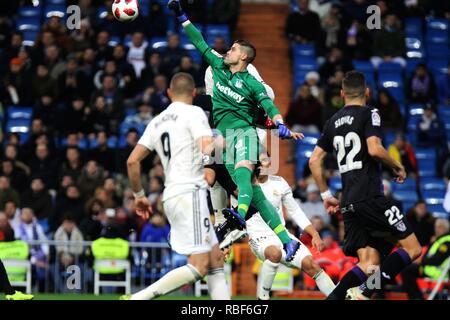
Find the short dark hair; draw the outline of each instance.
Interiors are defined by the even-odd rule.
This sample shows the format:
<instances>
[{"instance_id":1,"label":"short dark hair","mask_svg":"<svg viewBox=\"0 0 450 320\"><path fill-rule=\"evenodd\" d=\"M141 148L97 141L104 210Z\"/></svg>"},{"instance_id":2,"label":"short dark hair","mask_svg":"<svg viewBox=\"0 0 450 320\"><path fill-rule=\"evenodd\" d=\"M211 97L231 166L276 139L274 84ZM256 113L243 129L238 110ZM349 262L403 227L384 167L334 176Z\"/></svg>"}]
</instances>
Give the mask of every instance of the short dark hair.
<instances>
[{"instance_id":1,"label":"short dark hair","mask_svg":"<svg viewBox=\"0 0 450 320\"><path fill-rule=\"evenodd\" d=\"M182 96L191 95L195 88L195 82L191 74L180 72L174 75L171 80L170 85L170 89L174 95L178 96Z\"/></svg>"},{"instance_id":2,"label":"short dark hair","mask_svg":"<svg viewBox=\"0 0 450 320\"><path fill-rule=\"evenodd\" d=\"M344 92L345 97L352 98L359 98L363 97L366 89L366 82L364 74L358 71L353 70L346 73L344 78L342 81L342 88Z\"/></svg>"},{"instance_id":3,"label":"short dark hair","mask_svg":"<svg viewBox=\"0 0 450 320\"><path fill-rule=\"evenodd\" d=\"M246 50L248 56L246 60L247 63L249 64L253 62L255 60L256 56L256 48L249 42L245 40L240 39L233 42L237 44L238 44Z\"/></svg>"}]
</instances>

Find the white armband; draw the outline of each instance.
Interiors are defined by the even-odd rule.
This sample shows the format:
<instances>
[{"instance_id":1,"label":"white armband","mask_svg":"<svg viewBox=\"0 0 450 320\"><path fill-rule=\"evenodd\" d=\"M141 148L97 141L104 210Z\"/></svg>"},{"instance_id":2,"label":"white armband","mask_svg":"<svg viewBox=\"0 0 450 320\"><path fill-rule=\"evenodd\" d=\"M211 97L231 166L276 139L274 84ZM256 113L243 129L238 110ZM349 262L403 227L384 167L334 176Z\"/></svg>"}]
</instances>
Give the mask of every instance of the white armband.
<instances>
[{"instance_id":1,"label":"white armband","mask_svg":"<svg viewBox=\"0 0 450 320\"><path fill-rule=\"evenodd\" d=\"M145 197L145 192L142 188L139 192L135 193L133 191L133 194L136 199L139 198Z\"/></svg>"},{"instance_id":2,"label":"white armband","mask_svg":"<svg viewBox=\"0 0 450 320\"><path fill-rule=\"evenodd\" d=\"M329 198L333 197L333 196L330 191L331 190L327 190L327 191L321 193L321 196L322 200L325 200Z\"/></svg>"}]
</instances>

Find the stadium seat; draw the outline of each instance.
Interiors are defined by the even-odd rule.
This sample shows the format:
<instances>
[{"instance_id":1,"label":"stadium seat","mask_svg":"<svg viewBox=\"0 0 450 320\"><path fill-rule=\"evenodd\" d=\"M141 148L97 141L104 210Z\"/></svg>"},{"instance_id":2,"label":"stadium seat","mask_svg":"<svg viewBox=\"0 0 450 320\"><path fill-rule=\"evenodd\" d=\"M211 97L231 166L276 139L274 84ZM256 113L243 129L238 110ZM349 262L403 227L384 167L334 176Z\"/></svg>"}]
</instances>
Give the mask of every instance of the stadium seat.
<instances>
[{"instance_id":1,"label":"stadium seat","mask_svg":"<svg viewBox=\"0 0 450 320\"><path fill-rule=\"evenodd\" d=\"M309 159L315 147L315 145L302 144L301 146L300 143L297 147L296 152L296 157L299 158L303 157Z\"/></svg>"},{"instance_id":2,"label":"stadium seat","mask_svg":"<svg viewBox=\"0 0 450 320\"><path fill-rule=\"evenodd\" d=\"M330 178L329 183L329 187L335 192L341 189L342 189L342 182L341 177L337 176L338 177L334 177Z\"/></svg>"},{"instance_id":3,"label":"stadium seat","mask_svg":"<svg viewBox=\"0 0 450 320\"><path fill-rule=\"evenodd\" d=\"M435 160L436 158L436 151L435 149L423 148L416 148L415 151L417 160Z\"/></svg>"},{"instance_id":4,"label":"stadium seat","mask_svg":"<svg viewBox=\"0 0 450 320\"><path fill-rule=\"evenodd\" d=\"M106 7L102 6L97 9L97 13L96 16L98 21L100 21L106 18L106 17L108 13L108 9Z\"/></svg>"},{"instance_id":5,"label":"stadium seat","mask_svg":"<svg viewBox=\"0 0 450 320\"><path fill-rule=\"evenodd\" d=\"M388 132L384 134L383 139L383 145L387 148L395 141L396 137L396 133L390 132Z\"/></svg>"},{"instance_id":6,"label":"stadium seat","mask_svg":"<svg viewBox=\"0 0 450 320\"><path fill-rule=\"evenodd\" d=\"M108 44L110 47L114 47L121 43L121 41L120 37L116 36L110 36L110 40L109 40Z\"/></svg>"},{"instance_id":7,"label":"stadium seat","mask_svg":"<svg viewBox=\"0 0 450 320\"><path fill-rule=\"evenodd\" d=\"M405 38L406 50L406 57L409 59L422 59L425 57L425 53L423 44L421 39L417 37L407 37Z\"/></svg>"},{"instance_id":8,"label":"stadium seat","mask_svg":"<svg viewBox=\"0 0 450 320\"><path fill-rule=\"evenodd\" d=\"M6 125L6 132L13 133L19 133L21 134L28 133L30 129L30 122L29 120L19 119L12 119L14 120L9 120Z\"/></svg>"},{"instance_id":9,"label":"stadium seat","mask_svg":"<svg viewBox=\"0 0 450 320\"><path fill-rule=\"evenodd\" d=\"M109 137L107 141L108 147L113 149L117 148L118 142L118 138L116 136L112 136L110 137Z\"/></svg>"},{"instance_id":10,"label":"stadium seat","mask_svg":"<svg viewBox=\"0 0 450 320\"><path fill-rule=\"evenodd\" d=\"M448 60L450 49L449 51L448 43L442 44L431 43L427 43L426 47L427 51L427 58L429 62L431 62L435 59L444 60Z\"/></svg>"},{"instance_id":11,"label":"stadium seat","mask_svg":"<svg viewBox=\"0 0 450 320\"><path fill-rule=\"evenodd\" d=\"M442 204L428 204L427 207L428 211L432 213L435 218L438 218L449 219L449 213L446 212Z\"/></svg>"},{"instance_id":12,"label":"stadium seat","mask_svg":"<svg viewBox=\"0 0 450 320\"><path fill-rule=\"evenodd\" d=\"M28 31L26 30L35 31L39 31L41 28L41 23L39 18L33 17L21 17L16 20L16 30L21 31Z\"/></svg>"},{"instance_id":13,"label":"stadium seat","mask_svg":"<svg viewBox=\"0 0 450 320\"><path fill-rule=\"evenodd\" d=\"M441 105L439 106L438 107L438 114L441 118L442 119L450 118L450 106Z\"/></svg>"},{"instance_id":14,"label":"stadium seat","mask_svg":"<svg viewBox=\"0 0 450 320\"><path fill-rule=\"evenodd\" d=\"M403 208L403 212L405 212L405 213L410 209L414 207L416 203L416 201L402 201Z\"/></svg>"},{"instance_id":15,"label":"stadium seat","mask_svg":"<svg viewBox=\"0 0 450 320\"><path fill-rule=\"evenodd\" d=\"M304 139L298 140L298 146L305 145L310 145L314 146L316 145L318 140L320 136L320 134L305 134L305 135Z\"/></svg>"},{"instance_id":16,"label":"stadium seat","mask_svg":"<svg viewBox=\"0 0 450 320\"><path fill-rule=\"evenodd\" d=\"M430 70L433 74L435 78L439 77L441 75L446 75L447 73L448 64L448 60L445 60L436 58L430 61L429 60L428 66Z\"/></svg>"},{"instance_id":17,"label":"stadium seat","mask_svg":"<svg viewBox=\"0 0 450 320\"><path fill-rule=\"evenodd\" d=\"M407 178L403 184L393 183L391 183L392 190L394 191L413 192L415 193L416 191L416 180L414 179L408 178L408 180Z\"/></svg>"},{"instance_id":18,"label":"stadium seat","mask_svg":"<svg viewBox=\"0 0 450 320\"><path fill-rule=\"evenodd\" d=\"M33 114L33 108L31 107L25 107L9 106L7 109L7 119L10 120L26 120L31 121Z\"/></svg>"},{"instance_id":19,"label":"stadium seat","mask_svg":"<svg viewBox=\"0 0 450 320\"><path fill-rule=\"evenodd\" d=\"M293 57L301 56L308 57L314 57L316 56L315 52L315 48L313 44L295 44L297 45L293 45L292 48Z\"/></svg>"},{"instance_id":20,"label":"stadium seat","mask_svg":"<svg viewBox=\"0 0 450 320\"><path fill-rule=\"evenodd\" d=\"M151 39L150 44L151 48L152 48L155 50L160 51L164 50L167 46L168 45L166 37L155 37Z\"/></svg>"},{"instance_id":21,"label":"stadium seat","mask_svg":"<svg viewBox=\"0 0 450 320\"><path fill-rule=\"evenodd\" d=\"M390 75L397 76L401 77L403 68L402 67L400 64L392 62L383 62L379 64L378 69L378 73L380 76L385 75Z\"/></svg>"},{"instance_id":22,"label":"stadium seat","mask_svg":"<svg viewBox=\"0 0 450 320\"><path fill-rule=\"evenodd\" d=\"M49 5L64 5L66 4L66 0L46 0L46 4Z\"/></svg>"},{"instance_id":23,"label":"stadium seat","mask_svg":"<svg viewBox=\"0 0 450 320\"><path fill-rule=\"evenodd\" d=\"M442 205L444 200L445 194L445 190L443 191L427 190L423 192L423 199L424 197L426 203L430 205L438 205L438 204Z\"/></svg>"},{"instance_id":24,"label":"stadium seat","mask_svg":"<svg viewBox=\"0 0 450 320\"><path fill-rule=\"evenodd\" d=\"M421 180L421 189L424 191L445 191L446 189L446 185L443 179L435 178L424 178L422 179Z\"/></svg>"},{"instance_id":25,"label":"stadium seat","mask_svg":"<svg viewBox=\"0 0 450 320\"><path fill-rule=\"evenodd\" d=\"M424 61L423 58L409 58L405 61L407 61L407 64L405 70L405 74L407 78L411 77L411 76L415 70L418 64L425 63L425 59Z\"/></svg>"},{"instance_id":26,"label":"stadium seat","mask_svg":"<svg viewBox=\"0 0 450 320\"><path fill-rule=\"evenodd\" d=\"M436 163L435 159L421 159L423 160L418 159L418 163L419 175L421 178L430 177L435 177L436 175Z\"/></svg>"},{"instance_id":27,"label":"stadium seat","mask_svg":"<svg viewBox=\"0 0 450 320\"><path fill-rule=\"evenodd\" d=\"M306 166L309 160L309 158L303 157L299 157L301 158L296 158L296 179L298 179L302 178L305 166Z\"/></svg>"},{"instance_id":28,"label":"stadium seat","mask_svg":"<svg viewBox=\"0 0 450 320\"><path fill-rule=\"evenodd\" d=\"M418 201L418 197L416 192L414 191L394 191L394 193L393 193L396 199L400 200L398 201L414 203Z\"/></svg>"},{"instance_id":29,"label":"stadium seat","mask_svg":"<svg viewBox=\"0 0 450 320\"><path fill-rule=\"evenodd\" d=\"M25 46L33 46L38 36L38 31L32 30L27 30L23 32L23 39L24 39L22 44Z\"/></svg>"},{"instance_id":30,"label":"stadium seat","mask_svg":"<svg viewBox=\"0 0 450 320\"><path fill-rule=\"evenodd\" d=\"M225 40L226 44L231 44L231 38L229 29L228 25L222 24L210 24L212 25L207 25L204 32L206 40L209 45L213 45L216 37L223 37Z\"/></svg>"},{"instance_id":31,"label":"stadium seat","mask_svg":"<svg viewBox=\"0 0 450 320\"><path fill-rule=\"evenodd\" d=\"M404 30L405 34L410 35L415 35L415 36L424 34L423 33L423 28L422 19L418 18L406 18L404 22Z\"/></svg>"},{"instance_id":32,"label":"stadium seat","mask_svg":"<svg viewBox=\"0 0 450 320\"><path fill-rule=\"evenodd\" d=\"M45 18L49 18L53 15L56 15L60 17L60 18L64 18L66 14L66 9L65 5L47 5L44 10L44 16Z\"/></svg>"},{"instance_id":33,"label":"stadium seat","mask_svg":"<svg viewBox=\"0 0 450 320\"><path fill-rule=\"evenodd\" d=\"M426 22L427 30L427 32L434 30L448 31L449 29L449 24L448 20L440 18L428 18Z\"/></svg>"},{"instance_id":34,"label":"stadium seat","mask_svg":"<svg viewBox=\"0 0 450 320\"><path fill-rule=\"evenodd\" d=\"M27 18L34 18L38 20L42 19L41 18L42 11L42 7L40 6L35 7L33 6L24 6L20 7L18 12L20 17Z\"/></svg>"}]
</instances>

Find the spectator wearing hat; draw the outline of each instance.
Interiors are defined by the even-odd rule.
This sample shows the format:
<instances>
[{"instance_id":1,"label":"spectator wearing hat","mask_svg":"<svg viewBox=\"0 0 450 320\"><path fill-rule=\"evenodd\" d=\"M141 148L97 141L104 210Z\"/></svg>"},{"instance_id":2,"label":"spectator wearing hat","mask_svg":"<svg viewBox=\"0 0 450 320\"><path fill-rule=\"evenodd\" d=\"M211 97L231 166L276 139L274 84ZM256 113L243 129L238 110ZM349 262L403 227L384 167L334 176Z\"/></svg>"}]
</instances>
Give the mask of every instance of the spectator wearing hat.
<instances>
[{"instance_id":1,"label":"spectator wearing hat","mask_svg":"<svg viewBox=\"0 0 450 320\"><path fill-rule=\"evenodd\" d=\"M3 83L5 90L6 104L11 105L33 105L33 97L29 93L31 86L31 76L23 70L23 61L17 57L10 60L9 70L6 74L3 79Z\"/></svg>"},{"instance_id":2,"label":"spectator wearing hat","mask_svg":"<svg viewBox=\"0 0 450 320\"><path fill-rule=\"evenodd\" d=\"M306 190L306 201L300 204L301 208L309 219L315 216L319 216L323 220L325 224L330 224L330 217L327 212L326 212L320 197L320 192L318 187L315 183L310 183Z\"/></svg>"},{"instance_id":3,"label":"spectator wearing hat","mask_svg":"<svg viewBox=\"0 0 450 320\"><path fill-rule=\"evenodd\" d=\"M432 75L428 70L425 64L418 64L415 69L414 73L409 80L406 87L406 91L408 100L412 103L434 103L436 100L436 85L434 79Z\"/></svg>"},{"instance_id":4,"label":"spectator wearing hat","mask_svg":"<svg viewBox=\"0 0 450 320\"><path fill-rule=\"evenodd\" d=\"M318 72L314 71L311 71L306 74L305 79L305 83L310 89L311 95L315 98L323 105L325 104L325 96L324 91L319 84L320 82L320 76Z\"/></svg>"}]
</instances>

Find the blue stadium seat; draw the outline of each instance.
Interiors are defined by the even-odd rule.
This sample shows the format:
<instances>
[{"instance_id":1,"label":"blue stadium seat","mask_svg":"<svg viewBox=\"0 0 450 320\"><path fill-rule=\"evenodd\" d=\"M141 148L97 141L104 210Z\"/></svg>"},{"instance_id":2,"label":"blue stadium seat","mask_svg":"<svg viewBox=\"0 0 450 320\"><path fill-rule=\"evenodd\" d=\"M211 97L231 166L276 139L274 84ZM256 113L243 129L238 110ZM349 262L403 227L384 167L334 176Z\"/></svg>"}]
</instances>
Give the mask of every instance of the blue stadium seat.
<instances>
[{"instance_id":1,"label":"blue stadium seat","mask_svg":"<svg viewBox=\"0 0 450 320\"><path fill-rule=\"evenodd\" d=\"M211 45L214 43L214 39L219 36L224 38L227 44L231 44L231 38L229 29L228 25L224 24L210 24L205 27L205 29L204 33L208 44Z\"/></svg>"},{"instance_id":2,"label":"blue stadium seat","mask_svg":"<svg viewBox=\"0 0 450 320\"><path fill-rule=\"evenodd\" d=\"M307 164L309 160L309 159L305 157L301 157L296 159L296 179L298 179L302 177L304 170L304 169Z\"/></svg>"},{"instance_id":3,"label":"blue stadium seat","mask_svg":"<svg viewBox=\"0 0 450 320\"><path fill-rule=\"evenodd\" d=\"M427 207L428 211L432 213L435 218L438 218L449 219L449 213L446 212L442 204L428 204Z\"/></svg>"},{"instance_id":4,"label":"blue stadium seat","mask_svg":"<svg viewBox=\"0 0 450 320\"><path fill-rule=\"evenodd\" d=\"M448 45L449 40L448 35L448 31L434 31L427 33L426 40L426 42L429 44L439 44Z\"/></svg>"},{"instance_id":5,"label":"blue stadium seat","mask_svg":"<svg viewBox=\"0 0 450 320\"><path fill-rule=\"evenodd\" d=\"M367 72L374 73L375 71L375 70L371 62L367 60L355 60L352 62L355 69L359 71L364 73Z\"/></svg>"},{"instance_id":6,"label":"blue stadium seat","mask_svg":"<svg viewBox=\"0 0 450 320\"><path fill-rule=\"evenodd\" d=\"M313 134L307 133L309 134L305 134L305 138L301 140L298 140L298 146L305 145L310 145L314 146L316 145L318 140L320 136L320 134Z\"/></svg>"},{"instance_id":7,"label":"blue stadium seat","mask_svg":"<svg viewBox=\"0 0 450 320\"><path fill-rule=\"evenodd\" d=\"M23 43L21 43L25 46L33 46L38 36L38 31L31 30L27 30L23 32Z\"/></svg>"},{"instance_id":8,"label":"blue stadium seat","mask_svg":"<svg viewBox=\"0 0 450 320\"><path fill-rule=\"evenodd\" d=\"M399 190L401 191L396 191L393 193L396 199L403 202L409 202L414 203L418 201L418 197L416 192L407 190L405 191Z\"/></svg>"},{"instance_id":9,"label":"blue stadium seat","mask_svg":"<svg viewBox=\"0 0 450 320\"><path fill-rule=\"evenodd\" d=\"M155 37L151 39L150 44L151 48L152 48L155 50L160 51L164 50L167 46L167 38L165 37Z\"/></svg>"},{"instance_id":10,"label":"blue stadium seat","mask_svg":"<svg viewBox=\"0 0 450 320\"><path fill-rule=\"evenodd\" d=\"M97 147L98 145L97 139L95 137L93 138L88 138L88 143L89 149L93 149Z\"/></svg>"},{"instance_id":11,"label":"blue stadium seat","mask_svg":"<svg viewBox=\"0 0 450 320\"><path fill-rule=\"evenodd\" d=\"M295 44L297 45L293 45L292 48L293 57L302 56L313 57L317 56L315 54L315 48L313 44Z\"/></svg>"},{"instance_id":12,"label":"blue stadium seat","mask_svg":"<svg viewBox=\"0 0 450 320\"><path fill-rule=\"evenodd\" d=\"M423 198L424 198L426 203L430 205L434 205L443 204L445 195L445 191L440 191L428 190L423 192Z\"/></svg>"},{"instance_id":13,"label":"blue stadium seat","mask_svg":"<svg viewBox=\"0 0 450 320\"><path fill-rule=\"evenodd\" d=\"M98 21L100 21L106 18L106 17L108 13L108 9L105 7L104 6L100 6L97 10L96 16Z\"/></svg>"},{"instance_id":14,"label":"blue stadium seat","mask_svg":"<svg viewBox=\"0 0 450 320\"><path fill-rule=\"evenodd\" d=\"M379 64L378 68L378 72L380 76L384 75L388 75L399 76L401 77L403 69L401 65L397 63L391 62L383 62Z\"/></svg>"},{"instance_id":15,"label":"blue stadium seat","mask_svg":"<svg viewBox=\"0 0 450 320\"><path fill-rule=\"evenodd\" d=\"M110 39L108 43L109 46L114 47L121 43L121 40L119 36L110 36Z\"/></svg>"},{"instance_id":16,"label":"blue stadium seat","mask_svg":"<svg viewBox=\"0 0 450 320\"><path fill-rule=\"evenodd\" d=\"M442 105L438 106L438 114L441 118L445 119L446 118L450 118L450 106L449 106Z\"/></svg>"},{"instance_id":17,"label":"blue stadium seat","mask_svg":"<svg viewBox=\"0 0 450 320\"><path fill-rule=\"evenodd\" d=\"M117 148L118 142L118 138L116 136L112 136L110 137L109 137L107 141L108 147L113 149Z\"/></svg>"},{"instance_id":18,"label":"blue stadium seat","mask_svg":"<svg viewBox=\"0 0 450 320\"><path fill-rule=\"evenodd\" d=\"M424 178L422 179L421 180L421 189L424 191L445 191L446 189L446 185L443 179L435 178Z\"/></svg>"},{"instance_id":19,"label":"blue stadium seat","mask_svg":"<svg viewBox=\"0 0 450 320\"><path fill-rule=\"evenodd\" d=\"M405 38L406 50L406 54L407 58L412 59L421 59L425 57L424 47L422 41L419 37L407 37Z\"/></svg>"},{"instance_id":20,"label":"blue stadium seat","mask_svg":"<svg viewBox=\"0 0 450 320\"><path fill-rule=\"evenodd\" d=\"M122 122L120 125L120 128L119 128L121 136L125 136L128 130L132 128L135 128L141 135L144 131L146 126L133 123Z\"/></svg>"},{"instance_id":21,"label":"blue stadium seat","mask_svg":"<svg viewBox=\"0 0 450 320\"><path fill-rule=\"evenodd\" d=\"M40 19L32 17L31 18L27 17L23 18L20 18L16 20L16 30L21 31L38 31L42 28L41 27Z\"/></svg>"},{"instance_id":22,"label":"blue stadium seat","mask_svg":"<svg viewBox=\"0 0 450 320\"><path fill-rule=\"evenodd\" d=\"M40 6L35 7L31 6L23 6L19 8L18 12L20 17L29 18L35 18L39 20L41 19L42 9L42 7Z\"/></svg>"},{"instance_id":23,"label":"blue stadium seat","mask_svg":"<svg viewBox=\"0 0 450 320\"><path fill-rule=\"evenodd\" d=\"M396 137L396 133L390 132L388 132L384 134L383 141L383 145L387 148L395 141Z\"/></svg>"},{"instance_id":24,"label":"blue stadium seat","mask_svg":"<svg viewBox=\"0 0 450 320\"><path fill-rule=\"evenodd\" d=\"M425 62L426 61L421 58L410 58L406 60L407 62L407 64L405 70L406 76L407 78L411 77L411 76L415 70L418 64L425 63Z\"/></svg>"},{"instance_id":25,"label":"blue stadium seat","mask_svg":"<svg viewBox=\"0 0 450 320\"><path fill-rule=\"evenodd\" d=\"M7 109L7 119L10 120L24 120L31 121L33 114L33 108L31 107L27 107L9 106Z\"/></svg>"},{"instance_id":26,"label":"blue stadium seat","mask_svg":"<svg viewBox=\"0 0 450 320\"><path fill-rule=\"evenodd\" d=\"M443 120L445 128L445 130L450 130L450 118L444 118Z\"/></svg>"},{"instance_id":27,"label":"blue stadium seat","mask_svg":"<svg viewBox=\"0 0 450 320\"><path fill-rule=\"evenodd\" d=\"M143 15L141 16L147 17L149 16L150 10L150 3L141 1L139 4L139 13Z\"/></svg>"},{"instance_id":28,"label":"blue stadium seat","mask_svg":"<svg viewBox=\"0 0 450 320\"><path fill-rule=\"evenodd\" d=\"M435 78L439 77L441 75L446 75L447 73L448 64L448 60L434 58L433 60L429 61L428 66L430 70L433 74Z\"/></svg>"},{"instance_id":29,"label":"blue stadium seat","mask_svg":"<svg viewBox=\"0 0 450 320\"><path fill-rule=\"evenodd\" d=\"M21 133L28 133L30 129L30 122L29 120L21 119L15 119L7 121L6 127L6 131L12 133L16 133L14 132Z\"/></svg>"},{"instance_id":30,"label":"blue stadium seat","mask_svg":"<svg viewBox=\"0 0 450 320\"><path fill-rule=\"evenodd\" d=\"M49 5L64 5L66 4L66 0L46 0L46 4Z\"/></svg>"},{"instance_id":31,"label":"blue stadium seat","mask_svg":"<svg viewBox=\"0 0 450 320\"><path fill-rule=\"evenodd\" d=\"M404 30L405 34L410 35L415 35L415 36L424 34L423 33L423 30L422 19L418 18L406 18L404 22Z\"/></svg>"},{"instance_id":32,"label":"blue stadium seat","mask_svg":"<svg viewBox=\"0 0 450 320\"><path fill-rule=\"evenodd\" d=\"M414 207L416 202L414 201L402 201L403 208L403 212L405 212L405 213L410 209Z\"/></svg>"},{"instance_id":33,"label":"blue stadium seat","mask_svg":"<svg viewBox=\"0 0 450 320\"><path fill-rule=\"evenodd\" d=\"M88 149L89 145L89 143L87 139L80 139L78 144L78 148L84 150ZM61 142L60 146L63 147L67 146L67 137L66 137L62 139Z\"/></svg>"},{"instance_id":34,"label":"blue stadium seat","mask_svg":"<svg viewBox=\"0 0 450 320\"><path fill-rule=\"evenodd\" d=\"M307 158L309 159L315 147L314 145L310 145L305 144L301 145L297 145L296 152L296 157L299 158L303 158L301 157Z\"/></svg>"},{"instance_id":35,"label":"blue stadium seat","mask_svg":"<svg viewBox=\"0 0 450 320\"><path fill-rule=\"evenodd\" d=\"M435 30L448 31L449 29L449 24L448 20L441 18L428 18L426 22L427 28L427 32L432 31L430 30Z\"/></svg>"},{"instance_id":36,"label":"blue stadium seat","mask_svg":"<svg viewBox=\"0 0 450 320\"><path fill-rule=\"evenodd\" d=\"M396 84L396 86L388 87L385 87L385 88L390 94L399 104L403 104L405 102L405 98L404 89L402 86L397 86L399 84ZM387 84L387 82L384 83Z\"/></svg>"},{"instance_id":37,"label":"blue stadium seat","mask_svg":"<svg viewBox=\"0 0 450 320\"><path fill-rule=\"evenodd\" d=\"M293 66L294 72L297 71L305 71L309 72L310 71L314 71L318 69L317 60L313 57L295 57L293 62Z\"/></svg>"},{"instance_id":38,"label":"blue stadium seat","mask_svg":"<svg viewBox=\"0 0 450 320\"><path fill-rule=\"evenodd\" d=\"M392 190L395 191L402 191L407 192L405 191L412 192L416 193L416 181L415 179L407 178L403 184L399 184L394 182L391 183Z\"/></svg>"},{"instance_id":39,"label":"blue stadium seat","mask_svg":"<svg viewBox=\"0 0 450 320\"><path fill-rule=\"evenodd\" d=\"M435 160L436 158L436 151L435 149L423 148L416 148L415 151L417 160Z\"/></svg>"},{"instance_id":40,"label":"blue stadium seat","mask_svg":"<svg viewBox=\"0 0 450 320\"><path fill-rule=\"evenodd\" d=\"M418 158L418 163L419 175L421 178L430 177L435 177L436 175L436 163L435 159L423 159L419 160Z\"/></svg>"},{"instance_id":41,"label":"blue stadium seat","mask_svg":"<svg viewBox=\"0 0 450 320\"><path fill-rule=\"evenodd\" d=\"M448 61L448 58L450 54L448 43L445 44L427 43L426 47L427 49L427 58L429 62L431 62L435 59L446 60Z\"/></svg>"},{"instance_id":42,"label":"blue stadium seat","mask_svg":"<svg viewBox=\"0 0 450 320\"><path fill-rule=\"evenodd\" d=\"M338 177L334 177L330 178L329 182L329 186L333 191L334 192L338 191L338 190L342 189L342 182L341 177L337 176Z\"/></svg>"},{"instance_id":43,"label":"blue stadium seat","mask_svg":"<svg viewBox=\"0 0 450 320\"><path fill-rule=\"evenodd\" d=\"M47 5L44 10L44 16L45 18L49 18L50 16L55 15L59 16L60 18L64 18L66 15L66 6L64 5Z\"/></svg>"}]
</instances>

